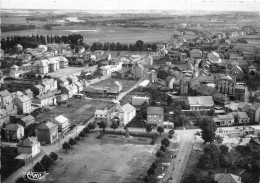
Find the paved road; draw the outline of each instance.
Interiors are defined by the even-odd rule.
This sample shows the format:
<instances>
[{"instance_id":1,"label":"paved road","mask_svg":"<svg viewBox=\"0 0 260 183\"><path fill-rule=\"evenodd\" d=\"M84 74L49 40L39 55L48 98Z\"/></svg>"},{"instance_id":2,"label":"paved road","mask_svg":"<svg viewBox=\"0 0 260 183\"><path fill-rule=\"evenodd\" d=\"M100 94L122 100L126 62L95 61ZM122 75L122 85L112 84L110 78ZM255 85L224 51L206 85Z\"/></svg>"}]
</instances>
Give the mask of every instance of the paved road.
<instances>
[{"instance_id":1,"label":"paved road","mask_svg":"<svg viewBox=\"0 0 260 183\"><path fill-rule=\"evenodd\" d=\"M176 132L179 136L181 138L181 142L175 158L172 160L171 165L167 172L163 181L163 182L176 183L180 183L188 161L192 148L194 138L194 134L196 130L183 130L177 131L176 129ZM172 168L170 167L174 167L174 169L172 172ZM170 181L169 177L173 177L172 178Z\"/></svg>"}]
</instances>

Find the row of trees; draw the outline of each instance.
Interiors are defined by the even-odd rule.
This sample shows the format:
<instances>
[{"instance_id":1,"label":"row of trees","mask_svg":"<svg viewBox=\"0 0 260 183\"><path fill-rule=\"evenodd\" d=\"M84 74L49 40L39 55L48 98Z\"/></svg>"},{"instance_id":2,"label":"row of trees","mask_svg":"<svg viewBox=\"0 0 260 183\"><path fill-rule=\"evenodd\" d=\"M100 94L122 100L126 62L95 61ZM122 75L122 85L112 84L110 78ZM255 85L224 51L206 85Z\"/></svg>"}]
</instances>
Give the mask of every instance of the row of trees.
<instances>
[{"instance_id":1,"label":"row of trees","mask_svg":"<svg viewBox=\"0 0 260 183\"><path fill-rule=\"evenodd\" d=\"M106 42L103 44L100 42L94 42L91 46L91 51L99 50L103 50L108 51L106 50L117 51L155 51L157 50L157 46L156 43L143 43L145 42L141 40L137 40L135 44L123 44L119 42L116 43L112 42L113 43Z\"/></svg>"},{"instance_id":2,"label":"row of trees","mask_svg":"<svg viewBox=\"0 0 260 183\"><path fill-rule=\"evenodd\" d=\"M4 32L9 32L16 31L27 30L34 29L37 27L34 25L15 25L11 24L13 25L7 25L1 26L1 31Z\"/></svg>"},{"instance_id":3,"label":"row of trees","mask_svg":"<svg viewBox=\"0 0 260 183\"><path fill-rule=\"evenodd\" d=\"M76 45L82 45L83 43L83 36L79 34L74 34L66 36L62 36L54 35L56 36L48 35L46 36L37 34L35 37L35 35L27 36L14 36L1 39L1 47L3 50L12 49L18 44L22 45L24 49L29 48L36 48L39 44L43 44L43 45L55 43L59 44L62 43Z\"/></svg>"},{"instance_id":4,"label":"row of trees","mask_svg":"<svg viewBox=\"0 0 260 183\"><path fill-rule=\"evenodd\" d=\"M155 160L151 165L149 169L147 171L147 175L148 176L144 177L144 181L147 182L153 182L152 177L154 175L157 168L160 163L161 158L163 158L164 157L167 150L167 146L168 147L170 146L170 142L168 138L165 138L161 140L161 144L160 148L156 153L156 157L160 159ZM173 134L175 132L173 131L169 132L169 136Z\"/></svg>"}]
</instances>

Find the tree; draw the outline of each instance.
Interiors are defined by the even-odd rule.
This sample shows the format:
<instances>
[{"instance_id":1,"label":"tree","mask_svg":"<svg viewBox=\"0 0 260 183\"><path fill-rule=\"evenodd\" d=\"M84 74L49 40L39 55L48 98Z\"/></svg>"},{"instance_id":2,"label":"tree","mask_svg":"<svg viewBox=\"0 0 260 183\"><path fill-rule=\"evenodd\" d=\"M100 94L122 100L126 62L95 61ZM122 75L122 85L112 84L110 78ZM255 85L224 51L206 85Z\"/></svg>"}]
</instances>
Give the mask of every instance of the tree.
<instances>
[{"instance_id":1,"label":"tree","mask_svg":"<svg viewBox=\"0 0 260 183\"><path fill-rule=\"evenodd\" d=\"M202 154L199 159L198 163L198 167L204 169L212 169L214 166L213 165L209 154Z\"/></svg>"},{"instance_id":2,"label":"tree","mask_svg":"<svg viewBox=\"0 0 260 183\"><path fill-rule=\"evenodd\" d=\"M146 127L146 132L149 134L152 130L152 125L148 124Z\"/></svg>"},{"instance_id":3,"label":"tree","mask_svg":"<svg viewBox=\"0 0 260 183\"><path fill-rule=\"evenodd\" d=\"M168 105L170 105L172 102L172 98L173 97L169 96L168 95L167 100Z\"/></svg>"},{"instance_id":4,"label":"tree","mask_svg":"<svg viewBox=\"0 0 260 183\"><path fill-rule=\"evenodd\" d=\"M222 154L227 154L229 150L228 146L224 145L222 145L218 148L220 148Z\"/></svg>"},{"instance_id":5,"label":"tree","mask_svg":"<svg viewBox=\"0 0 260 183\"><path fill-rule=\"evenodd\" d=\"M151 166L152 169L156 169L157 167L157 163L155 162L153 162Z\"/></svg>"},{"instance_id":6,"label":"tree","mask_svg":"<svg viewBox=\"0 0 260 183\"><path fill-rule=\"evenodd\" d=\"M202 117L198 119L198 124L202 131L201 130L202 136L202 138L206 144L208 142L212 143L214 141L216 133L215 135L215 133L217 128L216 124L211 118L207 117Z\"/></svg>"},{"instance_id":7,"label":"tree","mask_svg":"<svg viewBox=\"0 0 260 183\"><path fill-rule=\"evenodd\" d=\"M100 129L101 127L103 130L104 133L105 131L106 126L107 128L107 123L106 123L103 121L102 121L98 124Z\"/></svg>"},{"instance_id":8,"label":"tree","mask_svg":"<svg viewBox=\"0 0 260 183\"><path fill-rule=\"evenodd\" d=\"M112 129L114 129L114 133L115 131L118 127L118 123L117 122L113 122L111 126Z\"/></svg>"},{"instance_id":9,"label":"tree","mask_svg":"<svg viewBox=\"0 0 260 183\"><path fill-rule=\"evenodd\" d=\"M163 145L161 145L160 150L164 152L166 151L166 147Z\"/></svg>"},{"instance_id":10,"label":"tree","mask_svg":"<svg viewBox=\"0 0 260 183\"><path fill-rule=\"evenodd\" d=\"M219 157L221 153L221 151L217 145L212 143L207 145L206 146L204 149L204 154L206 154L210 156L211 162L209 163L211 163L213 167L219 167Z\"/></svg>"},{"instance_id":11,"label":"tree","mask_svg":"<svg viewBox=\"0 0 260 183\"><path fill-rule=\"evenodd\" d=\"M90 133L90 131L89 127L85 127L83 130L84 133L86 134Z\"/></svg>"},{"instance_id":12,"label":"tree","mask_svg":"<svg viewBox=\"0 0 260 183\"><path fill-rule=\"evenodd\" d=\"M42 79L42 76L40 75L39 74L37 78L39 79Z\"/></svg>"},{"instance_id":13,"label":"tree","mask_svg":"<svg viewBox=\"0 0 260 183\"><path fill-rule=\"evenodd\" d=\"M221 154L219 158L219 162L221 167L229 167L231 165L231 161L229 156L226 154Z\"/></svg>"},{"instance_id":14,"label":"tree","mask_svg":"<svg viewBox=\"0 0 260 183\"><path fill-rule=\"evenodd\" d=\"M38 162L34 165L33 170L35 172L43 172L44 170L44 166L39 162Z\"/></svg>"},{"instance_id":15,"label":"tree","mask_svg":"<svg viewBox=\"0 0 260 183\"><path fill-rule=\"evenodd\" d=\"M85 137L85 133L82 131L79 133L79 137L84 138Z\"/></svg>"},{"instance_id":16,"label":"tree","mask_svg":"<svg viewBox=\"0 0 260 183\"><path fill-rule=\"evenodd\" d=\"M147 172L147 175L150 176L154 175L155 171L156 170L150 167Z\"/></svg>"},{"instance_id":17,"label":"tree","mask_svg":"<svg viewBox=\"0 0 260 183\"><path fill-rule=\"evenodd\" d=\"M58 155L54 152L52 152L48 155L54 160L52 161L56 161L58 159Z\"/></svg>"},{"instance_id":18,"label":"tree","mask_svg":"<svg viewBox=\"0 0 260 183\"><path fill-rule=\"evenodd\" d=\"M68 142L70 145L71 146L72 146L76 144L76 140L72 138L70 138Z\"/></svg>"},{"instance_id":19,"label":"tree","mask_svg":"<svg viewBox=\"0 0 260 183\"><path fill-rule=\"evenodd\" d=\"M47 155L44 155L40 162L44 167L45 170L48 170L53 163L53 159Z\"/></svg>"},{"instance_id":20,"label":"tree","mask_svg":"<svg viewBox=\"0 0 260 183\"><path fill-rule=\"evenodd\" d=\"M156 157L163 157L164 156L164 152L160 150L159 149L156 153Z\"/></svg>"},{"instance_id":21,"label":"tree","mask_svg":"<svg viewBox=\"0 0 260 183\"><path fill-rule=\"evenodd\" d=\"M161 145L165 145L163 146L168 147L170 146L170 141L166 138L165 138L161 140Z\"/></svg>"},{"instance_id":22,"label":"tree","mask_svg":"<svg viewBox=\"0 0 260 183\"><path fill-rule=\"evenodd\" d=\"M77 135L75 138L76 141L79 141L80 139L79 135L78 137Z\"/></svg>"},{"instance_id":23,"label":"tree","mask_svg":"<svg viewBox=\"0 0 260 183\"><path fill-rule=\"evenodd\" d=\"M63 149L66 149L66 153L68 150L68 148L69 150L71 146L70 145L68 142L64 142L62 146Z\"/></svg>"},{"instance_id":24,"label":"tree","mask_svg":"<svg viewBox=\"0 0 260 183\"><path fill-rule=\"evenodd\" d=\"M168 135L172 135L176 132L172 129L171 130L170 129L168 133L170 134Z\"/></svg>"},{"instance_id":25,"label":"tree","mask_svg":"<svg viewBox=\"0 0 260 183\"><path fill-rule=\"evenodd\" d=\"M26 183L26 179L25 181L24 177L20 177L16 179L16 183Z\"/></svg>"},{"instance_id":26,"label":"tree","mask_svg":"<svg viewBox=\"0 0 260 183\"><path fill-rule=\"evenodd\" d=\"M223 138L219 135L218 134L215 138L215 140L219 145L222 144L223 140Z\"/></svg>"},{"instance_id":27,"label":"tree","mask_svg":"<svg viewBox=\"0 0 260 183\"><path fill-rule=\"evenodd\" d=\"M137 49L140 51L143 51L144 49L144 42L141 40L136 41L136 45L135 43Z\"/></svg>"},{"instance_id":28,"label":"tree","mask_svg":"<svg viewBox=\"0 0 260 183\"><path fill-rule=\"evenodd\" d=\"M163 131L164 133L164 128L162 126L159 126L158 125L157 130L160 134L160 136Z\"/></svg>"},{"instance_id":29,"label":"tree","mask_svg":"<svg viewBox=\"0 0 260 183\"><path fill-rule=\"evenodd\" d=\"M198 179L196 175L196 174L193 173L191 174L185 179L184 183L199 183Z\"/></svg>"},{"instance_id":30,"label":"tree","mask_svg":"<svg viewBox=\"0 0 260 183\"><path fill-rule=\"evenodd\" d=\"M88 127L91 131L95 129L95 127L94 123L90 122L88 125Z\"/></svg>"}]
</instances>

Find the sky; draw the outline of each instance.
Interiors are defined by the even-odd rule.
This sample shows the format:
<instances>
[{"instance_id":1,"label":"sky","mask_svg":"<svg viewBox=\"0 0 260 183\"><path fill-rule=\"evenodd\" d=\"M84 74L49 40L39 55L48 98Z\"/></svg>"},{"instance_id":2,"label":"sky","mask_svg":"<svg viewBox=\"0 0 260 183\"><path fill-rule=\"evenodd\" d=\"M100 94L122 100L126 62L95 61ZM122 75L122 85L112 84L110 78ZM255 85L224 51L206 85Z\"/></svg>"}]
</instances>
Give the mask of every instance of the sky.
<instances>
[{"instance_id":1,"label":"sky","mask_svg":"<svg viewBox=\"0 0 260 183\"><path fill-rule=\"evenodd\" d=\"M260 12L260 0L0 0L2 10L3 9L63 9L86 10L176 10L198 10L221 11L256 11Z\"/></svg>"}]
</instances>

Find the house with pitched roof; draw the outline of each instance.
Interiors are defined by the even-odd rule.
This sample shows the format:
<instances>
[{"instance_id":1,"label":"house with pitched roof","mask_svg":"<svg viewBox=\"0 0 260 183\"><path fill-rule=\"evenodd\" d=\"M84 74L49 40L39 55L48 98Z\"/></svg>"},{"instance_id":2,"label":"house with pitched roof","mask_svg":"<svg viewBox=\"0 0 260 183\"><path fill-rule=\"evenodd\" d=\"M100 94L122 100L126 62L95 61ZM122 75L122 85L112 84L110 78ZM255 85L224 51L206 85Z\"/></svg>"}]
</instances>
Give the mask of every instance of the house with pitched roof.
<instances>
[{"instance_id":1,"label":"house with pitched roof","mask_svg":"<svg viewBox=\"0 0 260 183\"><path fill-rule=\"evenodd\" d=\"M24 154L28 154L28 155L32 156L32 158L39 154L41 150L40 147L40 142L37 141L37 139L30 137L25 138L27 139L21 140L17 143L17 149L18 153Z\"/></svg>"},{"instance_id":2,"label":"house with pitched roof","mask_svg":"<svg viewBox=\"0 0 260 183\"><path fill-rule=\"evenodd\" d=\"M219 174L215 174L214 181L216 181L218 183L242 183L241 181L241 177L230 173L221 173Z\"/></svg>"},{"instance_id":3,"label":"house with pitched roof","mask_svg":"<svg viewBox=\"0 0 260 183\"><path fill-rule=\"evenodd\" d=\"M246 112L232 112L233 115L235 119L235 123L243 124L244 123L249 123L250 122L250 118L248 116Z\"/></svg>"},{"instance_id":4,"label":"house with pitched roof","mask_svg":"<svg viewBox=\"0 0 260 183\"><path fill-rule=\"evenodd\" d=\"M147 110L147 124L150 124L156 127L161 126L163 126L164 116L164 108L160 107L148 107Z\"/></svg>"},{"instance_id":5,"label":"house with pitched roof","mask_svg":"<svg viewBox=\"0 0 260 183\"><path fill-rule=\"evenodd\" d=\"M58 139L58 126L55 124L51 122L45 122L47 123L43 123L36 128L36 134L38 141L42 144L51 144Z\"/></svg>"},{"instance_id":6,"label":"house with pitched roof","mask_svg":"<svg viewBox=\"0 0 260 183\"><path fill-rule=\"evenodd\" d=\"M188 97L186 102L186 106L190 109L188 110L203 110L212 109L214 106L214 102L212 96L191 96L193 97Z\"/></svg>"},{"instance_id":7,"label":"house with pitched roof","mask_svg":"<svg viewBox=\"0 0 260 183\"><path fill-rule=\"evenodd\" d=\"M34 123L35 123L35 117L31 116L32 115L28 115L26 116L21 118L18 122L18 124L22 125L24 128Z\"/></svg>"},{"instance_id":8,"label":"house with pitched roof","mask_svg":"<svg viewBox=\"0 0 260 183\"><path fill-rule=\"evenodd\" d=\"M213 94L213 101L220 104L225 105L230 103L230 101L229 97L225 94L222 94L217 92Z\"/></svg>"},{"instance_id":9,"label":"house with pitched roof","mask_svg":"<svg viewBox=\"0 0 260 183\"><path fill-rule=\"evenodd\" d=\"M213 121L217 124L215 125L222 126L226 126L233 125L235 121L234 117L232 113L230 113L226 115L217 115L217 116L213 118Z\"/></svg>"},{"instance_id":10,"label":"house with pitched roof","mask_svg":"<svg viewBox=\"0 0 260 183\"><path fill-rule=\"evenodd\" d=\"M4 128L5 132L5 139L11 140L15 140L19 139L18 140L22 138L24 135L24 127L22 126L23 125L10 123Z\"/></svg>"},{"instance_id":11,"label":"house with pitched roof","mask_svg":"<svg viewBox=\"0 0 260 183\"><path fill-rule=\"evenodd\" d=\"M19 111L24 114L29 113L27 114L31 113L32 110L31 105L31 98L29 98L29 97L25 95L23 95L15 97L13 101L14 105L16 105L18 110Z\"/></svg>"},{"instance_id":12,"label":"house with pitched roof","mask_svg":"<svg viewBox=\"0 0 260 183\"><path fill-rule=\"evenodd\" d=\"M35 105L41 107L49 105L56 105L56 93L54 92L49 92L47 93L42 94L35 96L32 100L32 105Z\"/></svg>"},{"instance_id":13,"label":"house with pitched roof","mask_svg":"<svg viewBox=\"0 0 260 183\"><path fill-rule=\"evenodd\" d=\"M231 69L230 74L234 76L237 76L235 77L239 80L242 80L244 76L244 73L240 66L236 65L232 66Z\"/></svg>"},{"instance_id":14,"label":"house with pitched roof","mask_svg":"<svg viewBox=\"0 0 260 183\"><path fill-rule=\"evenodd\" d=\"M95 121L98 122L104 121L105 122L108 124L109 120L109 115L108 114L109 110L105 109L103 110L96 110L94 115L95 117Z\"/></svg>"},{"instance_id":15,"label":"house with pitched roof","mask_svg":"<svg viewBox=\"0 0 260 183\"><path fill-rule=\"evenodd\" d=\"M59 78L57 79L58 89L62 89L61 88L66 86L69 85L69 81L65 78Z\"/></svg>"},{"instance_id":16,"label":"house with pitched roof","mask_svg":"<svg viewBox=\"0 0 260 183\"><path fill-rule=\"evenodd\" d=\"M131 73L132 73L134 78L138 78L139 79L144 77L145 75L145 68L140 64L135 64L132 66L132 70Z\"/></svg>"}]
</instances>

